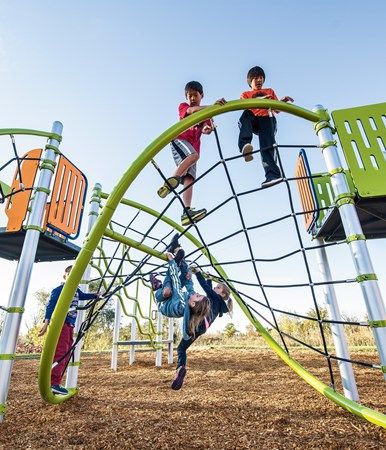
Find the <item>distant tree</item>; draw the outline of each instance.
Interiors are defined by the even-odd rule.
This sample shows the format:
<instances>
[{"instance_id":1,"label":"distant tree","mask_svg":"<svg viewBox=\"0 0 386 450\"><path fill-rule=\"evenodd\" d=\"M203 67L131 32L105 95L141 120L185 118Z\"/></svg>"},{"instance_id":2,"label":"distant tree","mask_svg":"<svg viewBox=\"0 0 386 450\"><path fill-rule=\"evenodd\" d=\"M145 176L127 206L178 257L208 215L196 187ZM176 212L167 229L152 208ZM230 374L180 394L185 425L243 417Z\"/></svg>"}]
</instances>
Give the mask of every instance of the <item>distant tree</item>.
<instances>
[{"instance_id":1,"label":"distant tree","mask_svg":"<svg viewBox=\"0 0 386 450\"><path fill-rule=\"evenodd\" d=\"M226 338L232 338L238 331L233 323L228 323L224 329L223 333Z\"/></svg>"}]
</instances>

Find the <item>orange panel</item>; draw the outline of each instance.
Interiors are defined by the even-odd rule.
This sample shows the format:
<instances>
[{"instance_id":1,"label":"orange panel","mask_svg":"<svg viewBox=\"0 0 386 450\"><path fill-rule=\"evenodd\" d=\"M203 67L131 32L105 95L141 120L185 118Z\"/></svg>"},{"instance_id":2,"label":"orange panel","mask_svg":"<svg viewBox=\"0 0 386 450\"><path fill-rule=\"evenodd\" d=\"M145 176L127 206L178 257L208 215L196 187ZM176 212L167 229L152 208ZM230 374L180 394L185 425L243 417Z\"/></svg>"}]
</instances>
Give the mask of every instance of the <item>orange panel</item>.
<instances>
[{"instance_id":1,"label":"orange panel","mask_svg":"<svg viewBox=\"0 0 386 450\"><path fill-rule=\"evenodd\" d=\"M20 181L19 170L16 169L13 181L11 187L11 192L19 191L21 188L21 180L24 186L28 190L17 192L9 197L6 206L6 210L5 212L8 217L8 221L6 231L13 232L21 230L26 214L30 200L32 190L28 189L33 187L42 152L42 149L34 149L25 154L20 164L21 179Z\"/></svg>"},{"instance_id":2,"label":"orange panel","mask_svg":"<svg viewBox=\"0 0 386 450\"><path fill-rule=\"evenodd\" d=\"M314 211L316 207L313 196L310 186L310 182L308 178L301 179L297 179L297 185L303 210L305 212L304 216L306 229L308 231L313 222L314 216ZM300 155L297 160L295 175L297 178L304 177L308 176L304 160Z\"/></svg>"},{"instance_id":3,"label":"orange panel","mask_svg":"<svg viewBox=\"0 0 386 450\"><path fill-rule=\"evenodd\" d=\"M84 204L84 197L86 186L86 181L83 173L72 164L68 159L61 155L58 163L47 220L47 225L55 228L67 235L77 234L80 223L80 219Z\"/></svg>"}]
</instances>

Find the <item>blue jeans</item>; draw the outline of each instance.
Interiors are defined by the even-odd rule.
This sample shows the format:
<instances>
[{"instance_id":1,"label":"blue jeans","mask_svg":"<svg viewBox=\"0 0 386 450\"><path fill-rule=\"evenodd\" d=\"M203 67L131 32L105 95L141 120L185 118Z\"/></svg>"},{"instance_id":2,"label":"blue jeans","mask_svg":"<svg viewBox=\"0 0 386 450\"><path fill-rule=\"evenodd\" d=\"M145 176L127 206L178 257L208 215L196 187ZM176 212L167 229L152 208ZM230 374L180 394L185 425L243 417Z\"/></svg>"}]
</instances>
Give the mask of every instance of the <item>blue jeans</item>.
<instances>
[{"instance_id":1,"label":"blue jeans","mask_svg":"<svg viewBox=\"0 0 386 450\"><path fill-rule=\"evenodd\" d=\"M169 297L165 298L163 295L163 290L168 287L171 291L173 290L172 286L172 282L170 276L169 270L168 270L165 276L162 287L156 291L155 296L157 302L161 302L168 299ZM189 267L187 263L183 260L182 259L180 266L179 265L180 270L180 274L179 276L181 287L182 288L184 287L187 281L187 280L186 276L189 271Z\"/></svg>"}]
</instances>

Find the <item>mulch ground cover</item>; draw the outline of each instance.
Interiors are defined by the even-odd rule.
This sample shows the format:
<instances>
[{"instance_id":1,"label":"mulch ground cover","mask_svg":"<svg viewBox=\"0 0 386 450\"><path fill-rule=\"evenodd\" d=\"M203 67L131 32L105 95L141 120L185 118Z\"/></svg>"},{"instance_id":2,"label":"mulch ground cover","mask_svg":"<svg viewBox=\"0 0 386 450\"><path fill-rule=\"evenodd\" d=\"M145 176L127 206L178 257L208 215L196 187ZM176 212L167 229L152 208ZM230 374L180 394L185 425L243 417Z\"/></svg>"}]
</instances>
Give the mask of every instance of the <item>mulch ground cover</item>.
<instances>
[{"instance_id":1,"label":"mulch ground cover","mask_svg":"<svg viewBox=\"0 0 386 450\"><path fill-rule=\"evenodd\" d=\"M79 380L80 392L76 397L61 405L49 405L44 403L38 391L37 380L38 360L15 361L5 421L0 426L0 449L111 449L352 449L386 449L386 431L351 414L321 396L298 377L271 352L257 349L196 348L189 350L188 371L183 388L179 391L170 390L170 383L174 376L174 367L165 365L161 368L154 367L154 353L138 353L136 365L128 366L126 354L120 354L118 372L111 372L109 354L83 357ZM356 366L355 371L362 403L386 414L386 384L379 372ZM298 360L328 384L324 360L307 353L299 353ZM366 359L366 355L362 353L358 359Z\"/></svg>"}]
</instances>

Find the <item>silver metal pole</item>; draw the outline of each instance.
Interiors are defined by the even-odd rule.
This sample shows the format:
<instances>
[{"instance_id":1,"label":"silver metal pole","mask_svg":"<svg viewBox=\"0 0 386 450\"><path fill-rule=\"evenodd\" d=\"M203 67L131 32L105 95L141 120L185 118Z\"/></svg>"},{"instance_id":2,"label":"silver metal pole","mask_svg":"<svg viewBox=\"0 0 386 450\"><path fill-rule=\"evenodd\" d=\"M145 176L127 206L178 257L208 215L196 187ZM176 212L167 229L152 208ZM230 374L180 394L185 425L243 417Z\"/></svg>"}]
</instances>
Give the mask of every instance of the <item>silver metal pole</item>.
<instances>
[{"instance_id":1,"label":"silver metal pole","mask_svg":"<svg viewBox=\"0 0 386 450\"><path fill-rule=\"evenodd\" d=\"M386 312L385 307L371 260L366 241L364 237L362 229L344 172L342 170L342 166L332 132L332 128L323 106L317 105L314 110L327 118L321 120L316 126L316 131L322 148L322 152L328 169L331 175L331 182L337 201L337 205L350 249L355 268L357 273L368 314L369 322L372 327L375 343L379 354L385 380L386 378Z\"/></svg>"},{"instance_id":2,"label":"silver metal pole","mask_svg":"<svg viewBox=\"0 0 386 450\"><path fill-rule=\"evenodd\" d=\"M68 366L66 378L66 389L75 389L77 386L78 377L80 362L81 351L83 344L83 338L77 344L74 350L72 360ZM88 232L89 234L99 214L100 198L101 186L98 182L94 188L91 195L88 228ZM91 265L88 265L82 278L84 282L79 286L83 292L88 292L88 282L90 279L91 269ZM77 315L74 332L74 337L76 338L79 332L81 324L83 323L86 312L85 310L80 310ZM79 300L79 306L83 306L83 301Z\"/></svg>"},{"instance_id":3,"label":"silver metal pole","mask_svg":"<svg viewBox=\"0 0 386 450\"><path fill-rule=\"evenodd\" d=\"M163 321L163 316L158 310L157 316L157 320L156 333L157 333L155 342L157 343L156 356L155 360L155 364L158 368L162 366L162 352L163 346L162 342L163 336L162 338L163 325L162 327Z\"/></svg>"},{"instance_id":4,"label":"silver metal pole","mask_svg":"<svg viewBox=\"0 0 386 450\"><path fill-rule=\"evenodd\" d=\"M121 304L120 300L118 296L116 296L115 301L115 314L114 318L113 341L112 345L111 364L111 369L117 372L118 362L118 347L117 343L119 340L120 331L121 317Z\"/></svg>"},{"instance_id":5,"label":"silver metal pole","mask_svg":"<svg viewBox=\"0 0 386 450\"><path fill-rule=\"evenodd\" d=\"M135 341L137 337L137 324L135 318L135 317L137 313L137 302L133 302L132 316L133 315L131 322L131 333L130 337L131 341ZM129 365L135 364L134 363L136 359L135 349L135 345L131 345L130 347L129 354ZM136 298L138 302L139 283L139 279L137 282L136 294Z\"/></svg>"},{"instance_id":6,"label":"silver metal pole","mask_svg":"<svg viewBox=\"0 0 386 450\"><path fill-rule=\"evenodd\" d=\"M35 195L31 202L31 212L28 218L25 237L22 250L15 274L8 304L7 312L0 340L0 421L2 423L6 409L6 401L8 394L12 369L24 306L35 258L37 248L42 227L46 204L56 163L57 149L61 143L55 139L49 139L45 149L44 158L40 168L39 180L35 188ZM58 135L62 135L63 125L57 121L53 123L52 132Z\"/></svg>"},{"instance_id":7,"label":"silver metal pole","mask_svg":"<svg viewBox=\"0 0 386 450\"><path fill-rule=\"evenodd\" d=\"M173 353L174 333L174 318L169 318L168 325L168 364L173 364Z\"/></svg>"},{"instance_id":8,"label":"silver metal pole","mask_svg":"<svg viewBox=\"0 0 386 450\"><path fill-rule=\"evenodd\" d=\"M359 401L359 396L355 380L352 364L347 361L338 361L338 365L340 372L345 397L355 401ZM337 357L350 360L350 356L343 324L332 323L331 326L331 330L336 353ZM342 321L334 286L331 284L327 284L323 286L326 303L331 320L338 321ZM326 251L324 247L316 248L317 260L318 265L323 281L326 282L332 281L331 273ZM317 237L316 241L319 246L324 244L323 239Z\"/></svg>"}]
</instances>

